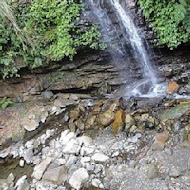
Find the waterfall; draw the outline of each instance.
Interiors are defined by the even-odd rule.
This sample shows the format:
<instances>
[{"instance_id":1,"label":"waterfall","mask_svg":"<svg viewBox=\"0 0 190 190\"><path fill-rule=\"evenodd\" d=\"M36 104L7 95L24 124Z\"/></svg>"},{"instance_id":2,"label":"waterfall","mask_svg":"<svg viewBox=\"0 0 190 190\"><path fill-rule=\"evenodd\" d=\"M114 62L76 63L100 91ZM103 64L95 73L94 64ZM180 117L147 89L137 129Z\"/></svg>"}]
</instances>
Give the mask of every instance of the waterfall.
<instances>
[{"instance_id":1,"label":"waterfall","mask_svg":"<svg viewBox=\"0 0 190 190\"><path fill-rule=\"evenodd\" d=\"M143 76L143 80L139 80L137 79L130 82L130 77L129 75L130 71L126 72L126 77L129 85L126 88L125 92L124 92L126 96L155 96L162 95L163 89L161 89L161 85L157 84L157 77L151 64L149 57L149 53L145 47L144 41L139 34L138 30L133 21L130 15L122 6L118 0L111 0L107 2L99 0L88 0L87 3L89 4L93 19L96 19L96 22L99 24L103 39L109 46L115 46L114 50L113 48L108 48L113 60L117 60L114 62L118 63L118 55L122 55L124 59L123 63L128 64L127 57L131 57L128 53L132 54L135 60L137 65L141 67L141 72ZM115 26L115 21L107 14L113 11L119 25L123 30L118 30ZM120 33L122 31L123 40L120 39ZM125 48L127 44L128 49ZM102 6L106 4L106 7Z\"/></svg>"},{"instance_id":2,"label":"waterfall","mask_svg":"<svg viewBox=\"0 0 190 190\"><path fill-rule=\"evenodd\" d=\"M119 37L117 32L112 22L108 16L106 10L101 7L101 0L100 0L93 1L95 0L89 0L88 3L89 4L91 8L91 12L93 15L93 19L95 19L100 26L101 33L103 38L103 41L107 44L109 51L112 56L113 59L116 59L116 57L125 55L125 48L121 46L123 46L123 44L119 41Z\"/></svg>"},{"instance_id":3,"label":"waterfall","mask_svg":"<svg viewBox=\"0 0 190 190\"><path fill-rule=\"evenodd\" d=\"M118 15L118 16L122 23L125 29L125 32L128 34L129 40L133 49L135 56L140 63L143 64L144 69L144 73L147 79L151 81L153 85L153 86L157 83L157 79L150 62L147 51L146 50L142 40L133 21L130 16L124 9L119 2L119 0L111 0L111 2L115 9Z\"/></svg>"}]
</instances>

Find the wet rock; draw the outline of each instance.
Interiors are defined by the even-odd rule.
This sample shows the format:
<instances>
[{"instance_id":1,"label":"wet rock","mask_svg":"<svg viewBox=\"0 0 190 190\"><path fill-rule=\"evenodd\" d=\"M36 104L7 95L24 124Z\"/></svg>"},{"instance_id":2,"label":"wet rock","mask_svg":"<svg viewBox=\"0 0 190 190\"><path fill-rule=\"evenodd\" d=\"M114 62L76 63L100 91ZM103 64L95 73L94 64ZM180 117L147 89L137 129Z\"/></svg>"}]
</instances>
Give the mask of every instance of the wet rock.
<instances>
[{"instance_id":1,"label":"wet rock","mask_svg":"<svg viewBox=\"0 0 190 190\"><path fill-rule=\"evenodd\" d=\"M179 177L181 174L181 173L177 168L173 167L172 167L169 172L169 176L175 178Z\"/></svg>"},{"instance_id":2,"label":"wet rock","mask_svg":"<svg viewBox=\"0 0 190 190\"><path fill-rule=\"evenodd\" d=\"M52 159L51 158L47 158L40 163L40 164L35 166L34 169L32 176L34 178L38 180L40 180L42 178L43 174L51 162Z\"/></svg>"},{"instance_id":3,"label":"wet rock","mask_svg":"<svg viewBox=\"0 0 190 190\"><path fill-rule=\"evenodd\" d=\"M106 127L110 125L114 120L114 112L111 110L107 110L107 111L100 115L99 118L99 122L102 126Z\"/></svg>"},{"instance_id":4,"label":"wet rock","mask_svg":"<svg viewBox=\"0 0 190 190\"><path fill-rule=\"evenodd\" d=\"M74 172L69 180L69 184L74 188L77 190L79 190L82 186L85 182L86 183L89 178L89 175L86 169L82 168L80 168Z\"/></svg>"},{"instance_id":5,"label":"wet rock","mask_svg":"<svg viewBox=\"0 0 190 190\"><path fill-rule=\"evenodd\" d=\"M154 164L150 164L148 168L147 175L147 176L149 179L153 179L159 177L159 171L158 166Z\"/></svg>"},{"instance_id":6,"label":"wet rock","mask_svg":"<svg viewBox=\"0 0 190 190\"><path fill-rule=\"evenodd\" d=\"M119 109L121 110L119 110L116 112L114 121L112 125L112 131L114 135L117 135L119 131L123 130L123 122L124 114L123 110Z\"/></svg>"},{"instance_id":7,"label":"wet rock","mask_svg":"<svg viewBox=\"0 0 190 190\"><path fill-rule=\"evenodd\" d=\"M175 81L171 81L171 83L170 81L166 90L166 93L170 94L174 94L174 93L178 92L179 88L179 86Z\"/></svg>"},{"instance_id":8,"label":"wet rock","mask_svg":"<svg viewBox=\"0 0 190 190\"><path fill-rule=\"evenodd\" d=\"M160 119L165 121L173 119L177 119L181 117L185 114L186 114L190 113L190 102L188 101L186 102L182 102L178 105L172 108L166 110L161 113L159 117L160 117Z\"/></svg>"},{"instance_id":9,"label":"wet rock","mask_svg":"<svg viewBox=\"0 0 190 190\"><path fill-rule=\"evenodd\" d=\"M125 119L125 130L128 131L134 124L135 126L136 121L135 120L130 114L126 114Z\"/></svg>"},{"instance_id":10,"label":"wet rock","mask_svg":"<svg viewBox=\"0 0 190 190\"><path fill-rule=\"evenodd\" d=\"M45 181L53 182L54 183L58 185L64 184L67 179L67 172L68 168L65 166L61 166L59 167L47 170L44 174L42 179Z\"/></svg>"},{"instance_id":11,"label":"wet rock","mask_svg":"<svg viewBox=\"0 0 190 190\"><path fill-rule=\"evenodd\" d=\"M102 153L96 153L92 156L92 160L96 161L97 162L105 162L110 159L109 158L109 157Z\"/></svg>"}]
</instances>

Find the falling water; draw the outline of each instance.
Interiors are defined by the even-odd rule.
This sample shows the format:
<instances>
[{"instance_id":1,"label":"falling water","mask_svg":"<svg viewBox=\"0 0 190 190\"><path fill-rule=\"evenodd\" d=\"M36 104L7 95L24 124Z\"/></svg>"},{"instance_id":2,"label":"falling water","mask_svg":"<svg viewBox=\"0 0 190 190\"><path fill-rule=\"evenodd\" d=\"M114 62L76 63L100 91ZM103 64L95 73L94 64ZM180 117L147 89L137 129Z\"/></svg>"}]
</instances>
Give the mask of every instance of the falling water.
<instances>
[{"instance_id":1,"label":"falling water","mask_svg":"<svg viewBox=\"0 0 190 190\"><path fill-rule=\"evenodd\" d=\"M119 0L111 0L111 2L115 9L125 29L125 30L129 37L129 40L134 51L135 55L144 67L144 73L147 79L150 79L151 83L152 81L153 86L157 83L157 79L155 73L154 73L150 63L150 61L148 57L147 52L144 45L142 40L140 36L137 31L137 29L131 18L129 14L126 13L126 12L119 2Z\"/></svg>"},{"instance_id":2,"label":"falling water","mask_svg":"<svg viewBox=\"0 0 190 190\"><path fill-rule=\"evenodd\" d=\"M103 36L103 40L110 46L115 46L115 49L110 48L109 50L111 54L113 61L119 55L123 56L125 54L125 58L129 57L126 52L126 47L124 44L125 42L132 47L132 53L135 59L139 65L143 70L143 76L144 74L143 80L139 81L138 80L134 81L131 85L127 86L126 90L125 95L130 96L158 96L163 94L163 85L157 84L157 77L151 65L149 58L148 53L145 47L144 42L138 33L138 30L135 25L129 13L127 13L118 0L110 0L111 5L117 16L120 24L120 27L124 28L123 37L124 35L124 40L122 41L118 34L118 30L113 23L113 22L108 15L107 9L101 6L103 1L99 0L91 0L87 1L90 6L93 17L97 22L100 26L101 32ZM127 43L130 42L130 44ZM127 59L126 62L127 65Z\"/></svg>"},{"instance_id":3,"label":"falling water","mask_svg":"<svg viewBox=\"0 0 190 190\"><path fill-rule=\"evenodd\" d=\"M123 44L118 40L119 38L118 33L112 22L108 16L106 10L101 7L101 0L95 0L97 1L91 0L89 0L88 3L89 4L91 8L91 12L93 15L93 19L96 19L98 24L100 25L100 29L102 34L103 40L108 46L109 51L112 56L113 59L116 59L116 57L125 55L125 48L121 46L123 46Z\"/></svg>"}]
</instances>

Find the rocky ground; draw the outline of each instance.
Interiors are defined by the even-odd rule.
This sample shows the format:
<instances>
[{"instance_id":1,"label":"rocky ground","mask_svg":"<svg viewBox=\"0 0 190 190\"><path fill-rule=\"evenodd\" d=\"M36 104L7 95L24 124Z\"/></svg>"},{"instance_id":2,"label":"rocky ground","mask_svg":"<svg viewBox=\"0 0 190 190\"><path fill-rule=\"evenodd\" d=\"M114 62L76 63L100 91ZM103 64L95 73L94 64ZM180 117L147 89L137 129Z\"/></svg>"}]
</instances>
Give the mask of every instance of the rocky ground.
<instances>
[{"instance_id":1,"label":"rocky ground","mask_svg":"<svg viewBox=\"0 0 190 190\"><path fill-rule=\"evenodd\" d=\"M71 94L67 97L59 95L53 102L53 104L40 102L34 105L24 114L22 120L15 120L15 126L25 121L23 133L10 133L15 138L13 143L9 146L5 146L4 141L0 141L3 145L4 149L0 151L0 189L5 190L23 190L32 189L40 190L89 189L102 189L113 190L117 189L136 190L190 190L190 101L186 100L168 100L160 98L150 99L124 99L114 100L78 99L79 95L75 96ZM20 114L23 108L18 106L15 115ZM4 134L7 137L9 133Z\"/></svg>"}]
</instances>

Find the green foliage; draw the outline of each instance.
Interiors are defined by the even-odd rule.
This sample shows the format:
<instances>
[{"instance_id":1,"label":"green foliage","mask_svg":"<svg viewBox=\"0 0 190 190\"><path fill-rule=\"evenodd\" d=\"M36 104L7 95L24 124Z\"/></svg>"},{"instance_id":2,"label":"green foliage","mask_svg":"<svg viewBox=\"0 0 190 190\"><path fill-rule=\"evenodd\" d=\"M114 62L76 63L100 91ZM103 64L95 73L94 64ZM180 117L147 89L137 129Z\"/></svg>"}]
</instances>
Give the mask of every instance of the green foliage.
<instances>
[{"instance_id":1,"label":"green foliage","mask_svg":"<svg viewBox=\"0 0 190 190\"><path fill-rule=\"evenodd\" d=\"M43 65L44 64L48 64L53 61L59 61L66 57L72 58L77 52L78 46L88 46L93 49L104 49L105 47L100 41L101 36L98 30L95 26L88 26L81 28L77 24L80 19L80 15L83 9L83 5L72 0L33 0L32 3L22 4L11 4L4 0L0 4L0 70L1 74L4 78L8 77L19 76L17 73L21 67L26 66L32 69Z\"/></svg>"},{"instance_id":2,"label":"green foliage","mask_svg":"<svg viewBox=\"0 0 190 190\"><path fill-rule=\"evenodd\" d=\"M0 102L0 109L5 109L9 106L13 104L12 100L10 98L4 97Z\"/></svg>"},{"instance_id":3,"label":"green foliage","mask_svg":"<svg viewBox=\"0 0 190 190\"><path fill-rule=\"evenodd\" d=\"M157 34L159 39L155 42L159 44L159 45L163 45L165 44L171 49L175 48L182 43L183 43L187 42L190 38L190 1L188 0L180 0L182 1L174 0L170 0L172 1L166 0L138 0L139 5L142 9L145 16L150 22L153 28Z\"/></svg>"}]
</instances>

